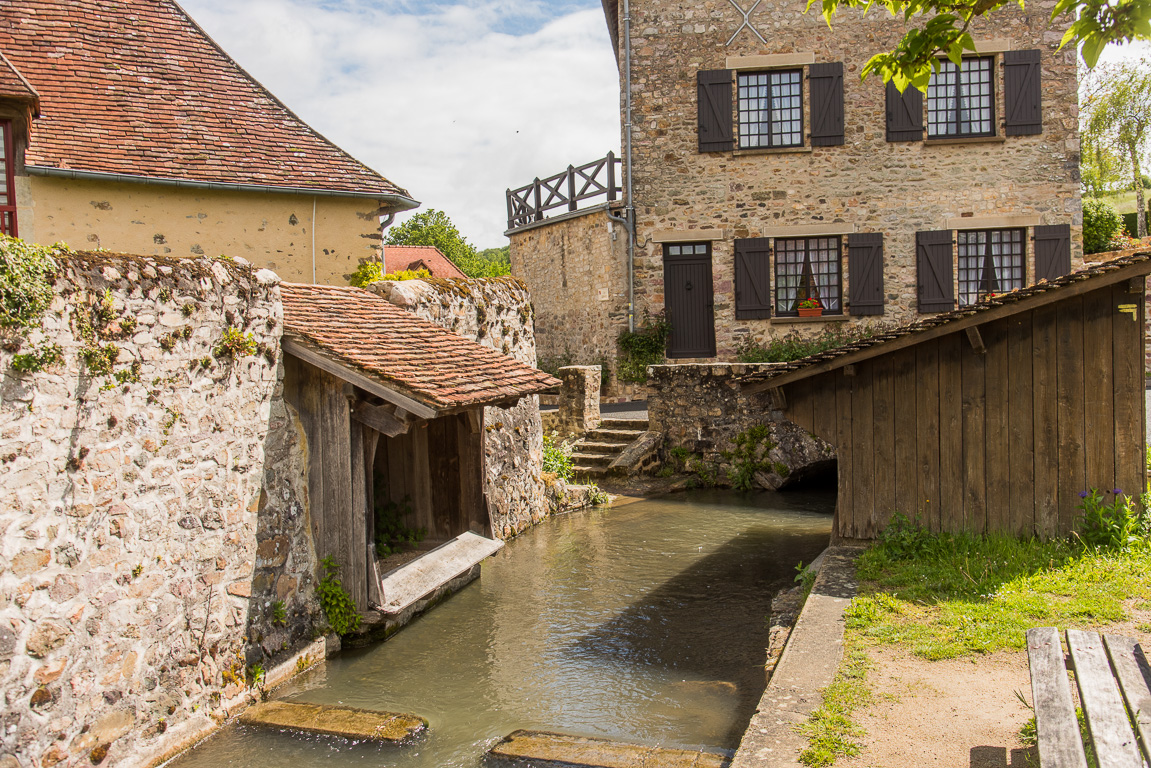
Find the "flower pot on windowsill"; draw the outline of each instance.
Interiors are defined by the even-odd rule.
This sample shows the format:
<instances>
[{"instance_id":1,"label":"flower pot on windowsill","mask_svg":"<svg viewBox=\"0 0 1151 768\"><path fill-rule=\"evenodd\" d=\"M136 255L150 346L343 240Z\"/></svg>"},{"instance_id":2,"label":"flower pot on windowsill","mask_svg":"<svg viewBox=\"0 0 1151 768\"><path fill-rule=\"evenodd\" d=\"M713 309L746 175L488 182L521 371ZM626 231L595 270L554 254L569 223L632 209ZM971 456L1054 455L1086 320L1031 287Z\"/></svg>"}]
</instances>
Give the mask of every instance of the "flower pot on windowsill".
<instances>
[{"instance_id":1,"label":"flower pot on windowsill","mask_svg":"<svg viewBox=\"0 0 1151 768\"><path fill-rule=\"evenodd\" d=\"M797 312L800 317L820 317L823 313L823 307L798 307Z\"/></svg>"}]
</instances>

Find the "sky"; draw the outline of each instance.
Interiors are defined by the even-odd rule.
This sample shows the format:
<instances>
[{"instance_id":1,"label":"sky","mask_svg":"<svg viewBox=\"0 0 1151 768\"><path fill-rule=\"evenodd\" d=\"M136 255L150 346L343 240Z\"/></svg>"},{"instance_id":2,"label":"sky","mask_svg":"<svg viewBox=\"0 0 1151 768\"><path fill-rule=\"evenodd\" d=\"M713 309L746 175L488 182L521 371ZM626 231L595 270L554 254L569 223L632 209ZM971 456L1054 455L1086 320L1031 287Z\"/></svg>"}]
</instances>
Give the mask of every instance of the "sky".
<instances>
[{"instance_id":1,"label":"sky","mask_svg":"<svg viewBox=\"0 0 1151 768\"><path fill-rule=\"evenodd\" d=\"M619 150L618 75L600 0L180 0L186 11L242 66L314 129L421 201L420 211L434 208L446 211L472 245L483 248L507 245L505 191Z\"/></svg>"},{"instance_id":2,"label":"sky","mask_svg":"<svg viewBox=\"0 0 1151 768\"><path fill-rule=\"evenodd\" d=\"M506 246L506 190L599 158L620 147L619 79L600 0L212 0L181 0L182 6L235 60L315 129L422 202L420 210L443 209L473 245L482 248ZM1151 47L1143 42L1135 46L1108 47L1103 62L1147 53ZM412 214L399 214L398 223Z\"/></svg>"}]
</instances>

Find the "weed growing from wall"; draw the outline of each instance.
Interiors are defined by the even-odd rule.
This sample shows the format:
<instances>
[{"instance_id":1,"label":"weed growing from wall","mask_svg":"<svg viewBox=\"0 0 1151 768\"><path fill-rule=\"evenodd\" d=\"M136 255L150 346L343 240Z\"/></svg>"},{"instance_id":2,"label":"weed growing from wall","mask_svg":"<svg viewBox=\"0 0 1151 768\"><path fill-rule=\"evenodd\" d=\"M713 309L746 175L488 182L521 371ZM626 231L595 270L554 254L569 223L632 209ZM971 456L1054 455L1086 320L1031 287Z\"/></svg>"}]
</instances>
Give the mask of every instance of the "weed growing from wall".
<instances>
[{"instance_id":1,"label":"weed growing from wall","mask_svg":"<svg viewBox=\"0 0 1151 768\"><path fill-rule=\"evenodd\" d=\"M339 566L330 555L321 561L325 576L317 583L317 593L321 607L330 627L338 634L342 636L353 632L360 627L361 617L356 610L354 602L338 577Z\"/></svg>"},{"instance_id":2,"label":"weed growing from wall","mask_svg":"<svg viewBox=\"0 0 1151 768\"><path fill-rule=\"evenodd\" d=\"M46 369L63 361L63 354L60 345L52 343L48 343L37 346L33 351L14 355L11 366L19 373L35 373Z\"/></svg>"},{"instance_id":3,"label":"weed growing from wall","mask_svg":"<svg viewBox=\"0 0 1151 768\"><path fill-rule=\"evenodd\" d=\"M801 336L797 331L793 331L764 343L756 341L750 337L744 337L736 346L737 359L742 363L771 363L790 362L856 342L887 332L896 326L882 323L870 324L860 326L828 327L818 334L810 337Z\"/></svg>"},{"instance_id":4,"label":"weed growing from wall","mask_svg":"<svg viewBox=\"0 0 1151 768\"><path fill-rule=\"evenodd\" d=\"M543 453L542 472L553 474L565 481L571 481L574 473L572 461L572 446L565 441L557 441L552 436L544 435L543 440Z\"/></svg>"},{"instance_id":5,"label":"weed growing from wall","mask_svg":"<svg viewBox=\"0 0 1151 768\"><path fill-rule=\"evenodd\" d=\"M670 331L670 325L661 314L656 316L647 316L642 324L634 331L624 331L620 333L617 342L620 354L617 363L616 375L619 380L642 383L647 381L647 366L660 364L664 361L667 341Z\"/></svg>"},{"instance_id":6,"label":"weed growing from wall","mask_svg":"<svg viewBox=\"0 0 1151 768\"><path fill-rule=\"evenodd\" d=\"M773 470L775 466L768 457L769 452L777 446L771 439L769 426L763 425L756 425L734 437L735 450L723 452L724 459L733 465L728 471L728 477L735 489L745 491L751 490L754 486L754 477L757 472Z\"/></svg>"},{"instance_id":7,"label":"weed growing from wall","mask_svg":"<svg viewBox=\"0 0 1151 768\"><path fill-rule=\"evenodd\" d=\"M258 347L254 335L250 333L246 334L234 327L229 327L225 331L221 339L213 349L213 354L218 358L228 358L235 359L256 354Z\"/></svg>"},{"instance_id":8,"label":"weed growing from wall","mask_svg":"<svg viewBox=\"0 0 1151 768\"><path fill-rule=\"evenodd\" d=\"M68 252L62 245L48 247L26 242L0 234L0 328L20 330L36 326L40 318L51 304L54 295L53 284L59 268L57 260Z\"/></svg>"}]
</instances>

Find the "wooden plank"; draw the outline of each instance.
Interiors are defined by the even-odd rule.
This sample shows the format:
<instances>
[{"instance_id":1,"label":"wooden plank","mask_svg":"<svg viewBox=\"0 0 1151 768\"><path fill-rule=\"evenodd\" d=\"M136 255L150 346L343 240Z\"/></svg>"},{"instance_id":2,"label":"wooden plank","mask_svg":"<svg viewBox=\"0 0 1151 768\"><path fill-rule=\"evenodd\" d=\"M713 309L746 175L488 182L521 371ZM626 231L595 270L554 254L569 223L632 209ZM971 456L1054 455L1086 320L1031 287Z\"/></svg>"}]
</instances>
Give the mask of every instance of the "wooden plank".
<instances>
[{"instance_id":1,"label":"wooden plank","mask_svg":"<svg viewBox=\"0 0 1151 768\"><path fill-rule=\"evenodd\" d=\"M1031 628L1026 634L1033 702L1036 718L1040 764L1046 767L1069 768L1088 768L1081 738L1058 631L1055 627Z\"/></svg>"},{"instance_id":2,"label":"wooden plank","mask_svg":"<svg viewBox=\"0 0 1151 768\"><path fill-rule=\"evenodd\" d=\"M325 515L323 539L326 551L319 556L332 555L342 569L341 575L347 575L354 558L358 559L359 548L352 540L353 513L349 402L343 390L344 382L325 374L325 386L320 441L323 446L323 478Z\"/></svg>"},{"instance_id":3,"label":"wooden plank","mask_svg":"<svg viewBox=\"0 0 1151 768\"><path fill-rule=\"evenodd\" d=\"M386 439L374 430L364 430L364 464L367 471L366 484L366 497L368 513L366 534L368 597L369 605L382 605L383 597L380 587L380 573L377 567L377 561L375 553L375 515L376 497L375 492L378 476L381 471L381 466L386 468L386 458L380 455L386 451ZM378 463L376 458L384 458L383 462Z\"/></svg>"},{"instance_id":4,"label":"wooden plank","mask_svg":"<svg viewBox=\"0 0 1151 768\"><path fill-rule=\"evenodd\" d=\"M1059 534L1058 498L1059 468L1058 457L1057 380L1057 363L1056 358L1057 340L1056 307L1051 305L1036 309L1032 316L1033 421L1035 454L1034 461L1034 533L1047 540Z\"/></svg>"},{"instance_id":5,"label":"wooden plank","mask_svg":"<svg viewBox=\"0 0 1151 768\"><path fill-rule=\"evenodd\" d=\"M1057 305L1057 385L1058 452L1059 458L1059 496L1058 501L1059 521L1058 532L1065 535L1073 529L1081 492L1086 490L1086 462L1084 452L1084 422L1083 317L1082 298L1076 297Z\"/></svg>"},{"instance_id":6,"label":"wooden plank","mask_svg":"<svg viewBox=\"0 0 1151 768\"><path fill-rule=\"evenodd\" d=\"M896 405L894 385L893 360L889 355L874 360L868 364L872 369L873 407L872 414L872 434L874 453L874 503L876 532L885 528L896 506L895 457L895 415Z\"/></svg>"},{"instance_id":7,"label":"wooden plank","mask_svg":"<svg viewBox=\"0 0 1151 768\"><path fill-rule=\"evenodd\" d=\"M419 425L409 433L411 440L411 454L408 466L409 470L409 490L412 506L418 523L415 527L427 527L430 540L438 540L432 535L436 528L432 505L430 465L429 460L428 430L426 422Z\"/></svg>"},{"instance_id":8,"label":"wooden plank","mask_svg":"<svg viewBox=\"0 0 1151 768\"><path fill-rule=\"evenodd\" d=\"M810 382L813 402L813 433L829 443L835 444L838 439L837 424L837 412L835 404L835 379L832 374L815 378Z\"/></svg>"},{"instance_id":9,"label":"wooden plank","mask_svg":"<svg viewBox=\"0 0 1151 768\"><path fill-rule=\"evenodd\" d=\"M1086 486L1108 491L1116 488L1115 467L1116 427L1114 415L1115 396L1113 370L1112 292L1108 289L1087 294L1083 298L1084 326L1084 360L1085 380L1084 397ZM1133 320L1127 320L1133 326Z\"/></svg>"},{"instance_id":10,"label":"wooden plank","mask_svg":"<svg viewBox=\"0 0 1151 768\"><path fill-rule=\"evenodd\" d=\"M965 331L968 327L984 325L1020 312L1030 311L1041 306L1069 299L1114 283L1145 275L1151 271L1151 261L1134 264L1017 301L978 312L952 321L799 369L783 373L771 378L754 381L742 387L745 394L752 394L774 387L784 386L880 355L911 347L954 332Z\"/></svg>"},{"instance_id":11,"label":"wooden plank","mask_svg":"<svg viewBox=\"0 0 1151 768\"><path fill-rule=\"evenodd\" d=\"M916 463L918 468L917 503L916 511L921 513L924 524L933 531L940 531L939 505L940 447L939 356L938 341L930 341L916 347Z\"/></svg>"},{"instance_id":12,"label":"wooden plank","mask_svg":"<svg viewBox=\"0 0 1151 768\"><path fill-rule=\"evenodd\" d=\"M1146 486L1145 474L1146 408L1144 367L1145 363L1145 338L1143 332L1145 320L1144 280L1138 278L1133 286L1128 282L1114 285L1112 297L1113 319L1113 358L1114 420L1113 426L1116 485L1129 495L1137 497ZM1129 307L1136 304L1134 313L1121 311L1119 307Z\"/></svg>"},{"instance_id":13,"label":"wooden plank","mask_svg":"<svg viewBox=\"0 0 1151 768\"><path fill-rule=\"evenodd\" d=\"M987 347L985 379L985 411L986 417L984 435L987 513L987 532L1014 532L1014 527L1010 523L1010 500L1009 379L1009 357L1007 320L982 327L982 334Z\"/></svg>"},{"instance_id":14,"label":"wooden plank","mask_svg":"<svg viewBox=\"0 0 1151 768\"><path fill-rule=\"evenodd\" d=\"M939 339L939 363L940 447L938 512L941 530L954 532L963 530L965 523L963 498L964 490L962 400L962 347L967 344L962 334L956 333Z\"/></svg>"},{"instance_id":15,"label":"wooden plank","mask_svg":"<svg viewBox=\"0 0 1151 768\"><path fill-rule=\"evenodd\" d=\"M352 418L379 433L392 437L406 433L410 426L410 422L396 416L392 406L370 404L363 401L359 401L353 404L351 412Z\"/></svg>"},{"instance_id":16,"label":"wooden plank","mask_svg":"<svg viewBox=\"0 0 1151 768\"><path fill-rule=\"evenodd\" d=\"M431 486L432 515L435 522L435 539L449 539L467 531L467 521L461 517L459 448L456 435L457 417L451 416L434 420L428 424L428 449Z\"/></svg>"},{"instance_id":17,"label":"wooden plank","mask_svg":"<svg viewBox=\"0 0 1151 768\"><path fill-rule=\"evenodd\" d=\"M1035 496L1034 492L1035 456L1033 408L1033 361L1032 325L1030 312L1008 318L1008 418L1007 422L1008 442L1010 503L1005 530L1019 536L1031 536L1034 530Z\"/></svg>"},{"instance_id":18,"label":"wooden plank","mask_svg":"<svg viewBox=\"0 0 1151 768\"><path fill-rule=\"evenodd\" d=\"M965 528L972 533L981 534L987 530L987 508L986 497L987 483L985 457L986 404L986 347L980 352L964 347L961 352L962 408L963 514Z\"/></svg>"},{"instance_id":19,"label":"wooden plank","mask_svg":"<svg viewBox=\"0 0 1151 768\"><path fill-rule=\"evenodd\" d=\"M350 539L349 561L342 575L344 586L355 601L358 611L368 610L369 589L368 582L368 564L375 559L371 554L368 519L374 516L368 502L367 487L371 474L366 464L366 441L363 434L369 429L354 420L349 421L349 435L351 484L349 515L350 522L348 535Z\"/></svg>"},{"instance_id":20,"label":"wooden plank","mask_svg":"<svg viewBox=\"0 0 1151 768\"><path fill-rule=\"evenodd\" d=\"M813 387L809 384L804 386L793 388L785 392L785 398L787 402L787 406L784 411L788 419L805 430L815 432L815 420L814 416L815 404L815 398L812 391Z\"/></svg>"},{"instance_id":21,"label":"wooden plank","mask_svg":"<svg viewBox=\"0 0 1151 768\"><path fill-rule=\"evenodd\" d=\"M893 386L895 394L895 470L894 474L896 503L896 510L909 518L914 518L919 509L918 494L917 436L916 395L916 366L915 351L908 349L893 355Z\"/></svg>"},{"instance_id":22,"label":"wooden plank","mask_svg":"<svg viewBox=\"0 0 1151 768\"><path fill-rule=\"evenodd\" d=\"M406 496L410 502L409 464L412 450L411 445L412 438L410 434L383 440L387 445L388 475L388 496L391 501L402 504ZM404 523L411 525L414 521Z\"/></svg>"},{"instance_id":23,"label":"wooden plank","mask_svg":"<svg viewBox=\"0 0 1151 768\"><path fill-rule=\"evenodd\" d=\"M874 492L875 460L873 424L873 378L871 364L858 366L855 376L851 377L852 398L851 402L852 460L853 504L853 522L857 537L867 539L875 538L876 530L876 516Z\"/></svg>"},{"instance_id":24,"label":"wooden plank","mask_svg":"<svg viewBox=\"0 0 1151 768\"><path fill-rule=\"evenodd\" d=\"M459 503L466 520L468 529L472 532L491 537L491 532L482 490L483 454L483 433L460 427L457 431L457 448L459 455ZM465 415L461 427L465 427L469 417Z\"/></svg>"},{"instance_id":25,"label":"wooden plank","mask_svg":"<svg viewBox=\"0 0 1151 768\"><path fill-rule=\"evenodd\" d=\"M835 442L837 449L838 483L839 491L837 499L836 514L840 535L851 538L858 536L854 515L853 458L856 447L852 442L851 415L851 379L841 371L834 373L837 428L837 438Z\"/></svg>"},{"instance_id":26,"label":"wooden plank","mask_svg":"<svg viewBox=\"0 0 1151 768\"><path fill-rule=\"evenodd\" d=\"M1080 697L1098 764L1110 768L1143 768L1142 757L1128 718L1120 692L1111 671L1103 642L1098 633L1067 629L1067 639Z\"/></svg>"},{"instance_id":27,"label":"wooden plank","mask_svg":"<svg viewBox=\"0 0 1151 768\"><path fill-rule=\"evenodd\" d=\"M1136 734L1145 757L1151 755L1151 666L1142 647L1132 638L1115 635L1104 635L1104 642L1125 703L1135 724Z\"/></svg>"}]
</instances>

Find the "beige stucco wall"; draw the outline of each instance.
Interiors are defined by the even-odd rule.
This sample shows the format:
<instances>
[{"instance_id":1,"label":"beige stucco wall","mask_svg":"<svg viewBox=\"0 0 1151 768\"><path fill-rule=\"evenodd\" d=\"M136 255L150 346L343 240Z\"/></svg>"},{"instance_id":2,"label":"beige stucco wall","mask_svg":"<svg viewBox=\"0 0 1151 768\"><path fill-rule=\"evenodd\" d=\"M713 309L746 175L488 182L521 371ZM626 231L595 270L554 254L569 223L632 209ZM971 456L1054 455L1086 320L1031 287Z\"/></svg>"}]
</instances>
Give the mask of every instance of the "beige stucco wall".
<instances>
[{"instance_id":1,"label":"beige stucco wall","mask_svg":"<svg viewBox=\"0 0 1151 768\"><path fill-rule=\"evenodd\" d=\"M371 199L187 189L136 183L119 183L36 176L17 178L19 236L40 243L63 242L76 249L103 249L139 254L174 255L240 256L258 267L267 267L287 281L347 284L346 276L364 259L379 259L379 203ZM315 273L313 281L313 232L314 236Z\"/></svg>"},{"instance_id":2,"label":"beige stucco wall","mask_svg":"<svg viewBox=\"0 0 1151 768\"><path fill-rule=\"evenodd\" d=\"M718 357L731 360L738 340L748 335L761 339L798 329L806 333L830 323L797 324L786 320L737 320L734 315L733 239L769 235L770 227L839 223L861 232L884 232L886 315L865 320L907 321L916 317L915 231L946 229L948 218L1030 215L1043 224L1072 224L1072 268L1082 266L1080 199L1078 185L1077 87L1074 48L1056 52L1063 29L1051 27L1051 0L995 13L993 22L976 24L976 39L997 39L1016 49L1042 49L1043 134L981 143L938 145L885 142L885 91L881 79L860 80L859 73L870 56L894 45L903 29L886 14L841 11L830 31L816 10L805 15L800 0L764 0L750 17L767 44L744 28L729 47L725 45L744 19L727 0L632 0L635 194L638 211L636 265L637 313L661 311L664 305L662 247L652 236L663 231L722 230L713 244L713 284ZM802 150L697 152L696 71L726 68L728 57L794 53L809 52L817 62L845 62L845 145ZM996 60L996 122L1001 137L1004 110L1002 57ZM532 285L538 313L545 314L543 295ZM1027 243L1028 279L1034 270L1032 244ZM809 87L804 77L804 106L810 112ZM845 254L843 288L851 290Z\"/></svg>"}]
</instances>

